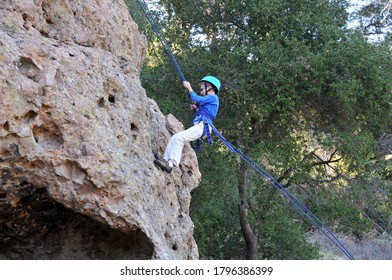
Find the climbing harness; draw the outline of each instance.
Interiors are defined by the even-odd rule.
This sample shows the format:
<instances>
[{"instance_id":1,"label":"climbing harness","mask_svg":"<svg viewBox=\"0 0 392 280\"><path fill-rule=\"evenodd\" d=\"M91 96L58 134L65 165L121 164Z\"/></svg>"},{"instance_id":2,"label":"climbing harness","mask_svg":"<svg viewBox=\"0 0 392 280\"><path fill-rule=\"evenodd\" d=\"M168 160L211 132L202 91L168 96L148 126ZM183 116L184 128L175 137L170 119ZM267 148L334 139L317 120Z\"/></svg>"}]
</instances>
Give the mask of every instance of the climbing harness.
<instances>
[{"instance_id":1,"label":"climbing harness","mask_svg":"<svg viewBox=\"0 0 392 280\"><path fill-rule=\"evenodd\" d=\"M203 131L202 136L198 139L196 141L196 150L198 153L201 149L201 142L204 138L204 137L206 138L209 145L213 144L212 143L212 139L210 131L210 125L212 128L212 122L207 120L208 117L203 114L202 113L201 118L197 123L203 122Z\"/></svg>"},{"instance_id":2,"label":"climbing harness","mask_svg":"<svg viewBox=\"0 0 392 280\"><path fill-rule=\"evenodd\" d=\"M203 134L210 135L208 125L211 126L212 130L231 152L235 153L260 175L264 179L280 192L287 201L296 208L306 217L333 243L350 259L355 260L352 255L332 232L304 205L291 193L258 164L246 155L239 149L234 146L224 138L216 127L211 123L207 123L207 127L207 131L204 131ZM168 44L155 20L152 17L147 5L144 0L136 0L140 6L144 14L147 18L158 38L163 45L172 63L182 80L182 81L186 81L186 80L175 58L170 49ZM205 124L206 122L202 120Z\"/></svg>"}]
</instances>

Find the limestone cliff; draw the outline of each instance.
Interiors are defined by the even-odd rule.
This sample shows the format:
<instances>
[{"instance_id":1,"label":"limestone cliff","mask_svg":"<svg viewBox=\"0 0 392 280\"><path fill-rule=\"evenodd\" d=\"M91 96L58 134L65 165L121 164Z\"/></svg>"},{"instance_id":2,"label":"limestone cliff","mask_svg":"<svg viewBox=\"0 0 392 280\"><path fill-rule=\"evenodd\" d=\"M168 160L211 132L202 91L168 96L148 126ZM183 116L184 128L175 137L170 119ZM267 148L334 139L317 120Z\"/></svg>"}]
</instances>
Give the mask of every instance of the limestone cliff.
<instances>
[{"instance_id":1,"label":"limestone cliff","mask_svg":"<svg viewBox=\"0 0 392 280\"><path fill-rule=\"evenodd\" d=\"M0 6L0 259L197 259L198 251L193 236L193 224L189 216L190 191L198 185L200 178L196 156L188 144L184 150L184 159L180 168L168 175L157 169L153 163L153 151L162 153L171 133L184 128L173 116L164 117L155 102L147 97L139 78L147 43L132 20L123 1L83 0L52 1L48 0L2 0Z\"/></svg>"}]
</instances>

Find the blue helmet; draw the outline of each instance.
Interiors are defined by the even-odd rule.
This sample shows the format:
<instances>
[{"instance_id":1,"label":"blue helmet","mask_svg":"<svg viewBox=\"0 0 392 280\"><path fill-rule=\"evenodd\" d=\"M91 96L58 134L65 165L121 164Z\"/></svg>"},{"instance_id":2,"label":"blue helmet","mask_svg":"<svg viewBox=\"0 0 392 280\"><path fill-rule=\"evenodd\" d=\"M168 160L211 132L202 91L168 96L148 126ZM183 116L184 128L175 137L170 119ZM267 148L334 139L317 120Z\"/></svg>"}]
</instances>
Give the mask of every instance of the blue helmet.
<instances>
[{"instance_id":1,"label":"blue helmet","mask_svg":"<svg viewBox=\"0 0 392 280\"><path fill-rule=\"evenodd\" d=\"M205 76L204 78L199 81L202 82L208 82L212 84L216 89L218 91L215 93L219 93L221 87L221 83L220 80L213 76Z\"/></svg>"}]
</instances>

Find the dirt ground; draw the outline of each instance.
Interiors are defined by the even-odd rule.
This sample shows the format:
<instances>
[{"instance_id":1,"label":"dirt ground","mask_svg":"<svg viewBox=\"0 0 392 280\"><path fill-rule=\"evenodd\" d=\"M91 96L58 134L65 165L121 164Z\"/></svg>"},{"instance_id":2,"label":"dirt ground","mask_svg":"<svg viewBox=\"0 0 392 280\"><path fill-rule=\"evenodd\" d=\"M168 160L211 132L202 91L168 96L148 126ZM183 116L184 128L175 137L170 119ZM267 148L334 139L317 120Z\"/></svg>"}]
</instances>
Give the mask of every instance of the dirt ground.
<instances>
[{"instance_id":1,"label":"dirt ground","mask_svg":"<svg viewBox=\"0 0 392 280\"><path fill-rule=\"evenodd\" d=\"M336 235L337 237L344 246L356 260L392 260L392 236L389 234L384 234L378 235L374 234L370 234L361 239L352 236ZM323 255L322 259L329 260L343 260L348 259L344 253L330 240L319 230L308 235L308 242L319 244L321 254Z\"/></svg>"}]
</instances>

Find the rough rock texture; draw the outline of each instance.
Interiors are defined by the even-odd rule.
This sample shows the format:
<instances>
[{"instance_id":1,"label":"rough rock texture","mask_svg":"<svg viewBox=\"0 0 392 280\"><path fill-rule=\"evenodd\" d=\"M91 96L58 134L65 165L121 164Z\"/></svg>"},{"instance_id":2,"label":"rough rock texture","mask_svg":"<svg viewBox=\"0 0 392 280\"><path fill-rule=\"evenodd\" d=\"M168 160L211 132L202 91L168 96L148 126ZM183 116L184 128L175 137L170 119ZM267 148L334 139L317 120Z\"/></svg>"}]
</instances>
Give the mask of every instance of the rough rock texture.
<instances>
[{"instance_id":1,"label":"rough rock texture","mask_svg":"<svg viewBox=\"0 0 392 280\"><path fill-rule=\"evenodd\" d=\"M70 0L62 1L40 0L1 0L0 6L0 259L197 259L198 251L193 236L193 224L189 216L190 191L198 185L200 178L196 156L188 144L185 148L182 165L168 176L153 165L154 151L162 153L171 133L184 128L173 116L164 117L155 102L147 97L138 77L146 50L146 41L128 14L127 8L122 0Z\"/></svg>"}]
</instances>

